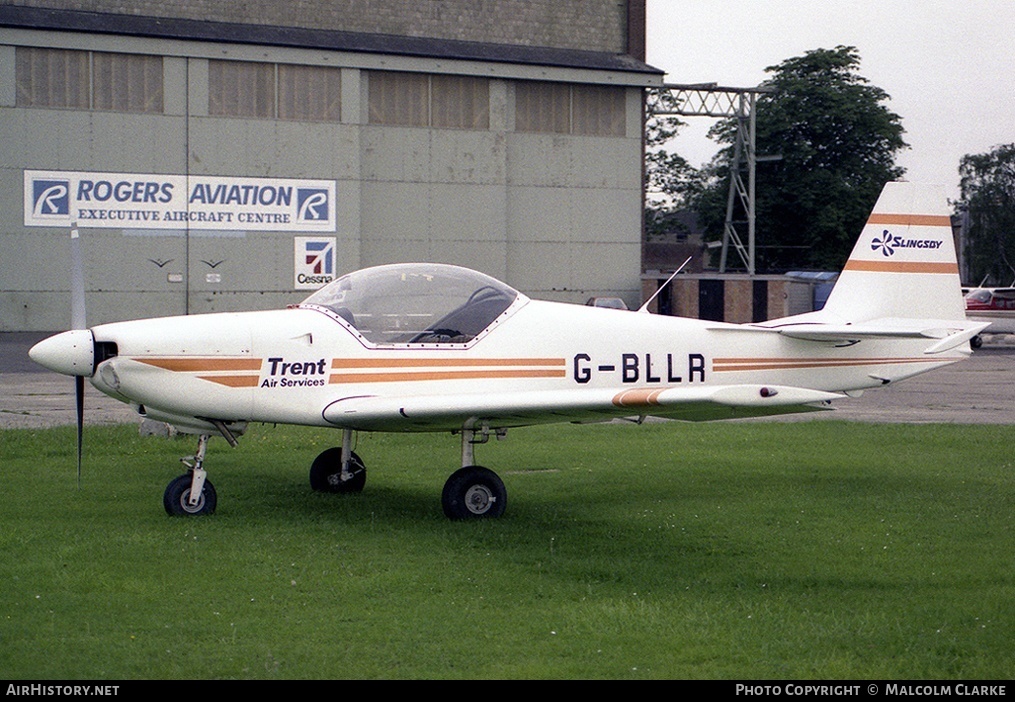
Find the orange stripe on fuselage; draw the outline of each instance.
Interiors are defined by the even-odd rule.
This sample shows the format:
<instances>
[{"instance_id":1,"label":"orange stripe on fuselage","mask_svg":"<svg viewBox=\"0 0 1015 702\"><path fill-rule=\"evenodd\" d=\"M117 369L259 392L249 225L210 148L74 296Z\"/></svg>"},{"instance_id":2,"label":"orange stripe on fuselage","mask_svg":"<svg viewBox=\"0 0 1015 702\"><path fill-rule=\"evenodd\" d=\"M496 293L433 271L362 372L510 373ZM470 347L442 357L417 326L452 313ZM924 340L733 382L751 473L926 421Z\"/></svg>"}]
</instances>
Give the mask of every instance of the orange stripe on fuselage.
<instances>
[{"instance_id":1,"label":"orange stripe on fuselage","mask_svg":"<svg viewBox=\"0 0 1015 702\"><path fill-rule=\"evenodd\" d=\"M805 358L735 358L713 358L712 368L713 372L748 371L816 368L852 367L870 365L883 365L933 362L928 359L903 357L899 358L839 359Z\"/></svg>"},{"instance_id":2,"label":"orange stripe on fuselage","mask_svg":"<svg viewBox=\"0 0 1015 702\"><path fill-rule=\"evenodd\" d=\"M219 384L224 386L236 388L255 387L259 384L259 377L254 375L216 376L202 376L198 375L199 379Z\"/></svg>"},{"instance_id":3,"label":"orange stripe on fuselage","mask_svg":"<svg viewBox=\"0 0 1015 702\"><path fill-rule=\"evenodd\" d=\"M461 358L457 359L437 358L401 358L334 358L331 365L333 369L370 368L408 368L431 367L460 367L545 366L564 366L566 361L562 358Z\"/></svg>"},{"instance_id":4,"label":"orange stripe on fuselage","mask_svg":"<svg viewBox=\"0 0 1015 702\"><path fill-rule=\"evenodd\" d=\"M329 377L329 384L347 383L396 382L519 378L566 378L565 360L561 358L398 358L338 358L331 360L332 371L355 371L359 369L374 369L378 372L333 372ZM181 357L149 357L134 359L151 366L172 372L195 373L197 378L227 387L238 388L258 387L260 376L249 372L262 370L262 360L250 358Z\"/></svg>"},{"instance_id":5,"label":"orange stripe on fuselage","mask_svg":"<svg viewBox=\"0 0 1015 702\"><path fill-rule=\"evenodd\" d=\"M436 381L445 380L522 378L561 378L566 377L566 371L553 369L542 370L515 369L517 370L458 370L409 372L355 373L331 374L329 380L330 384L351 383L384 382Z\"/></svg>"},{"instance_id":6,"label":"orange stripe on fuselage","mask_svg":"<svg viewBox=\"0 0 1015 702\"><path fill-rule=\"evenodd\" d=\"M332 360L332 371L356 371L360 369L372 369L378 372L333 372L329 380L330 384L381 382L404 382L481 379L566 378L565 362L564 358L441 358L371 357L367 358L337 358Z\"/></svg>"},{"instance_id":7,"label":"orange stripe on fuselage","mask_svg":"<svg viewBox=\"0 0 1015 702\"><path fill-rule=\"evenodd\" d=\"M257 387L260 376L249 372L261 370L262 360L258 358L240 357L225 358L217 357L137 357L133 360L164 370L181 373L224 373L241 372L234 375L195 375L199 379L227 387L238 388Z\"/></svg>"},{"instance_id":8,"label":"orange stripe on fuselage","mask_svg":"<svg viewBox=\"0 0 1015 702\"><path fill-rule=\"evenodd\" d=\"M237 371L259 371L262 365L262 359L245 357L235 358L205 357L135 357L134 360L148 365L175 372L195 372L210 371L214 372Z\"/></svg>"}]
</instances>

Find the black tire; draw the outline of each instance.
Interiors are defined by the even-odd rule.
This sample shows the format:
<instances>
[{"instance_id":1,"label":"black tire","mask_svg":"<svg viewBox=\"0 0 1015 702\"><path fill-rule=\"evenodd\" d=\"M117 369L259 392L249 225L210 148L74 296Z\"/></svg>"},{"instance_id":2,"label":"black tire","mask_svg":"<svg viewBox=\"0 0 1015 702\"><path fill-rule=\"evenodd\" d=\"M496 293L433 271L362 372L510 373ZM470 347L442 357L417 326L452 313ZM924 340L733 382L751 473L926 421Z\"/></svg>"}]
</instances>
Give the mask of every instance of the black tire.
<instances>
[{"instance_id":1,"label":"black tire","mask_svg":"<svg viewBox=\"0 0 1015 702\"><path fill-rule=\"evenodd\" d=\"M350 470L354 473L350 479L343 481L341 475L342 451L341 447L334 447L325 450L314 460L310 469L310 483L313 490L321 492L338 493L354 493L361 492L365 486L366 470L362 461L355 452L351 453L350 460Z\"/></svg>"},{"instance_id":2,"label":"black tire","mask_svg":"<svg viewBox=\"0 0 1015 702\"><path fill-rule=\"evenodd\" d=\"M213 514L217 505L217 494L211 481L205 480L200 498L197 504L192 506L189 502L192 480L191 472L178 477L169 483L164 494L164 506L167 513L171 516L200 516Z\"/></svg>"},{"instance_id":3,"label":"black tire","mask_svg":"<svg viewBox=\"0 0 1015 702\"><path fill-rule=\"evenodd\" d=\"M442 505L445 514L448 518L458 520L465 519L498 518L505 512L507 501L507 494L505 486L497 474L486 468L478 466L468 466L460 469L451 475L445 484L442 494Z\"/></svg>"},{"instance_id":4,"label":"black tire","mask_svg":"<svg viewBox=\"0 0 1015 702\"><path fill-rule=\"evenodd\" d=\"M977 336L972 337L970 341L970 345L973 350L978 349L982 347L982 339L980 335L975 335Z\"/></svg>"}]
</instances>

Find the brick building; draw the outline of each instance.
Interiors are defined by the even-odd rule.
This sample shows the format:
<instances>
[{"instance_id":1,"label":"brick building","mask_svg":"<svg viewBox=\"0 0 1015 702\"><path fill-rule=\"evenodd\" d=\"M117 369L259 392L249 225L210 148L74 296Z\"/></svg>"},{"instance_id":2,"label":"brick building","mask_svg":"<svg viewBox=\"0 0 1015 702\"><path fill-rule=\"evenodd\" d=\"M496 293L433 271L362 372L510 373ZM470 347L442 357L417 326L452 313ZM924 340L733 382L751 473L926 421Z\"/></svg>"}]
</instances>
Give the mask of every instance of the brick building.
<instances>
[{"instance_id":1,"label":"brick building","mask_svg":"<svg viewBox=\"0 0 1015 702\"><path fill-rule=\"evenodd\" d=\"M535 296L582 302L589 295L621 295L634 304L640 296L643 89L662 82L662 72L644 64L645 0L497 0L316 0L225 2L185 0L37 0L0 4L0 331L65 329L69 319L66 237L76 225L86 246L86 302L91 323L146 316L271 307L297 301L331 277L366 266L408 260L440 261L477 268Z\"/></svg>"}]
</instances>

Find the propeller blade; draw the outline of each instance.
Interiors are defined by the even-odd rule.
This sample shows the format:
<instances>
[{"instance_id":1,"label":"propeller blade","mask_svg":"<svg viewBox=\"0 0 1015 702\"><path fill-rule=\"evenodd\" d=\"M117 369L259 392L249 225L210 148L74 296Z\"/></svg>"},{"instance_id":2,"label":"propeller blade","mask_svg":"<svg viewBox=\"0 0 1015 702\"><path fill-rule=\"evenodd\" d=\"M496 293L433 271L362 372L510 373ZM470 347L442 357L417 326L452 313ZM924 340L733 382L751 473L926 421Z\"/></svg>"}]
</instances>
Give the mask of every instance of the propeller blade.
<instances>
[{"instance_id":1,"label":"propeller blade","mask_svg":"<svg viewBox=\"0 0 1015 702\"><path fill-rule=\"evenodd\" d=\"M70 248L71 258L71 329L83 329L87 327L86 320L83 263L79 235L76 221L72 223Z\"/></svg>"},{"instance_id":2,"label":"propeller blade","mask_svg":"<svg viewBox=\"0 0 1015 702\"><path fill-rule=\"evenodd\" d=\"M80 488L81 480L83 437L84 394L84 376L74 376L75 386L76 417L77 429L77 476L78 488Z\"/></svg>"},{"instance_id":3,"label":"propeller blade","mask_svg":"<svg viewBox=\"0 0 1015 702\"><path fill-rule=\"evenodd\" d=\"M71 329L87 329L85 305L83 260L77 223L72 223L70 242L71 266ZM84 376L78 375L74 377L75 385L76 418L77 430L77 483L80 490L82 465L83 443L84 386Z\"/></svg>"}]
</instances>

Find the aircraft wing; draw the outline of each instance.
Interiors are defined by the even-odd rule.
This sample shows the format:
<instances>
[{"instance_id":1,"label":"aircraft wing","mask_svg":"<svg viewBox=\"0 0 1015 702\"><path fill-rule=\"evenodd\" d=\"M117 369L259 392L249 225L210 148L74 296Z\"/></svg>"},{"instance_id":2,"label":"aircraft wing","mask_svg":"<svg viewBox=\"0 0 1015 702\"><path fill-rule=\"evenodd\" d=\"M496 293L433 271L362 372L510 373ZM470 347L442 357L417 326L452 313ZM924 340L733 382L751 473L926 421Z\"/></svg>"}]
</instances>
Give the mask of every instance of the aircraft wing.
<instances>
[{"instance_id":1,"label":"aircraft wing","mask_svg":"<svg viewBox=\"0 0 1015 702\"><path fill-rule=\"evenodd\" d=\"M587 389L563 391L538 391L491 394L428 395L407 397L361 396L342 398L331 403L323 411L324 419L333 425L363 430L406 431L456 430L466 426L512 427L563 421L583 422L602 421L617 417L654 416L691 421L700 421L812 411L829 408L814 404L842 398L841 394L789 386L725 385L694 388Z\"/></svg>"}]
</instances>

